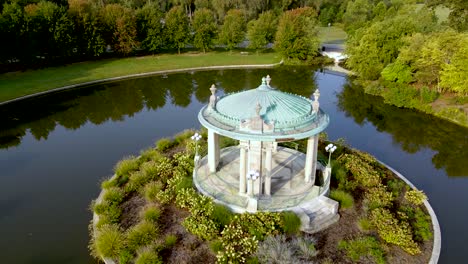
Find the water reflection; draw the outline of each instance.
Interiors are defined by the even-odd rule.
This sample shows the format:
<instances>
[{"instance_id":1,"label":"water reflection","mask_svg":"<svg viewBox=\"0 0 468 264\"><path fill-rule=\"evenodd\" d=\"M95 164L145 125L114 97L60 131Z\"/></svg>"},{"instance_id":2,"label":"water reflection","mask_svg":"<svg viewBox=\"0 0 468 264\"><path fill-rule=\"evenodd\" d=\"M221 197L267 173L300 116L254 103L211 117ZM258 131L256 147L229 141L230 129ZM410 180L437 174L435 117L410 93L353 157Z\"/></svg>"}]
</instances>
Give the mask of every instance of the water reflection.
<instances>
[{"instance_id":1,"label":"water reflection","mask_svg":"<svg viewBox=\"0 0 468 264\"><path fill-rule=\"evenodd\" d=\"M245 70L229 70L227 75L223 70L217 71L197 72L148 77L86 87L79 89L61 92L0 107L0 148L7 148L19 145L28 130L36 140L45 140L52 131L59 125L71 130L77 129L87 122L99 125L109 120L116 121L122 121L127 116L132 116L144 109L153 110L163 107L169 101L174 105L181 107L187 107L191 102L194 93L197 100L206 104L211 93L208 88L213 84L217 85L221 92L229 93L260 86L260 77L269 74L274 78L272 85L278 87L287 92L291 92L310 97L316 86L313 73L314 69L299 67L291 71L286 68L282 67L277 69Z\"/></svg>"},{"instance_id":2,"label":"water reflection","mask_svg":"<svg viewBox=\"0 0 468 264\"><path fill-rule=\"evenodd\" d=\"M432 162L437 169L444 169L449 176L468 176L468 166L463 166L468 159L468 129L456 125L447 121L425 114L415 111L395 107L383 103L381 98L369 95L364 93L362 88L349 82L343 87L342 93L338 95L338 106L340 110L345 112L347 116L351 116L355 122L362 125L366 122L370 122L375 126L377 130L391 134L393 141L401 146L403 150L410 153L414 153L424 148L429 148L437 152L432 158Z\"/></svg>"}]
</instances>

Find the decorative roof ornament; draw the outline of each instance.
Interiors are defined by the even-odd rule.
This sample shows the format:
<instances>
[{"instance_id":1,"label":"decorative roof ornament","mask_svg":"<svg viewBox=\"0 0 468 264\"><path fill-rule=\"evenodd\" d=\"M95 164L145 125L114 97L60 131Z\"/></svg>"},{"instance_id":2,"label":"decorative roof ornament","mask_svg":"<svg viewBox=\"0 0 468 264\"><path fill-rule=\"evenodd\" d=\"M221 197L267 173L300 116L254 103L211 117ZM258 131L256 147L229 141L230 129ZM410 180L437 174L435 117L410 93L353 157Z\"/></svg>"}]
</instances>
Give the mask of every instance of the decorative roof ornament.
<instances>
[{"instance_id":1,"label":"decorative roof ornament","mask_svg":"<svg viewBox=\"0 0 468 264\"><path fill-rule=\"evenodd\" d=\"M258 116L260 116L260 112L262 108L262 107L258 101L255 108L256 114Z\"/></svg>"},{"instance_id":2,"label":"decorative roof ornament","mask_svg":"<svg viewBox=\"0 0 468 264\"><path fill-rule=\"evenodd\" d=\"M270 85L271 77L268 75L266 77L266 83L269 87Z\"/></svg>"},{"instance_id":3,"label":"decorative roof ornament","mask_svg":"<svg viewBox=\"0 0 468 264\"><path fill-rule=\"evenodd\" d=\"M313 113L317 113L319 109L319 104L318 100L320 96L320 94L319 89L316 89L316 90L313 95L314 95L314 100L312 104L312 107Z\"/></svg>"},{"instance_id":4,"label":"decorative roof ornament","mask_svg":"<svg viewBox=\"0 0 468 264\"><path fill-rule=\"evenodd\" d=\"M217 99L215 94L217 90L217 89L213 83L212 86L209 88L211 92L211 97L210 95L209 103L208 107L213 110L216 109L216 105Z\"/></svg>"}]
</instances>

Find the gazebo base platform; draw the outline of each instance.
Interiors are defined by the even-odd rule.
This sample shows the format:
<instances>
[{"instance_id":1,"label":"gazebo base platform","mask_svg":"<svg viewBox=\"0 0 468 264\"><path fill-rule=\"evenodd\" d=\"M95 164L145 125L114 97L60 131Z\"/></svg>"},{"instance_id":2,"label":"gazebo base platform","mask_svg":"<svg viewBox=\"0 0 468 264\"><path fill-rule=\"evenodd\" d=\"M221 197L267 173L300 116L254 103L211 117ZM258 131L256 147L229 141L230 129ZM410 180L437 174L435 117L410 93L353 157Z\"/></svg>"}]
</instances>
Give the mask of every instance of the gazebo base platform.
<instances>
[{"instance_id":1,"label":"gazebo base platform","mask_svg":"<svg viewBox=\"0 0 468 264\"><path fill-rule=\"evenodd\" d=\"M305 154L292 149L279 147L277 152L272 155L273 160L271 187L271 196L259 195L252 197L247 194L243 194L239 193L239 147L230 147L220 150L220 159L217 173L209 173L207 156L200 160L199 165L194 171L194 181L196 186L199 191L208 196L213 198L216 202L226 205L236 212L257 211L276 211L291 210L304 204L309 204L317 199L320 195L321 187L315 185L311 182L306 184L304 177ZM323 171L323 166L317 163L317 168ZM257 203L256 209L253 209L252 203Z\"/></svg>"}]
</instances>

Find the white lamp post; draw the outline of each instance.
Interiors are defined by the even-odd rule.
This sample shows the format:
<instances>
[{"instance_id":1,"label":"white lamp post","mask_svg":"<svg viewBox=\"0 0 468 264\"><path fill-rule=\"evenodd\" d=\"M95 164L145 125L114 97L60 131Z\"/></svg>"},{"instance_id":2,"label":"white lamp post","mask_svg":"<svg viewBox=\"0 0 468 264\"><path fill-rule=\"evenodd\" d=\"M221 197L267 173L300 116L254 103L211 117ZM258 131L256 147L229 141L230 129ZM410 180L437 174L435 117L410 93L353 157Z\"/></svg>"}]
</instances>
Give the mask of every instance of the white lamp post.
<instances>
[{"instance_id":1,"label":"white lamp post","mask_svg":"<svg viewBox=\"0 0 468 264\"><path fill-rule=\"evenodd\" d=\"M328 144L325 148L326 151L329 152L329 159L327 167L330 167L331 169L331 154L335 151L337 147L334 145L330 143L331 144Z\"/></svg>"},{"instance_id":2,"label":"white lamp post","mask_svg":"<svg viewBox=\"0 0 468 264\"><path fill-rule=\"evenodd\" d=\"M247 174L247 178L250 182L251 183L250 186L251 187L248 192L249 197L250 196L253 196L254 182L254 181L258 179L260 175L258 170L250 170Z\"/></svg>"},{"instance_id":3,"label":"white lamp post","mask_svg":"<svg viewBox=\"0 0 468 264\"><path fill-rule=\"evenodd\" d=\"M198 164L198 160L199 162L200 157L198 153L198 141L203 137L197 133L195 133L192 137L191 135L191 139L195 141L195 145L196 151L194 159L195 165L196 167Z\"/></svg>"}]
</instances>

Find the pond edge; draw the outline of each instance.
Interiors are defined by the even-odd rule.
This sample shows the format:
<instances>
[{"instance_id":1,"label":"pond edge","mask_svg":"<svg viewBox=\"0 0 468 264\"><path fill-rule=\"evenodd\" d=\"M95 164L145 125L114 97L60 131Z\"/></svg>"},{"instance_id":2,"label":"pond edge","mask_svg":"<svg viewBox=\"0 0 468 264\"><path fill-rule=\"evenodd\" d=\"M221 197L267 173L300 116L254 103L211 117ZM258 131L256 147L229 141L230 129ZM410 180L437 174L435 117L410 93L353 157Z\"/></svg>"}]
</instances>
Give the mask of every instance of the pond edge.
<instances>
[{"instance_id":1,"label":"pond edge","mask_svg":"<svg viewBox=\"0 0 468 264\"><path fill-rule=\"evenodd\" d=\"M437 264L440 256L441 248L441 231L440 227L439 222L435 213L435 212L429 203L428 200L424 200L424 204L431 217L432 225L434 234L433 235L433 246L431 258L429 261L429 264ZM378 162L390 170L407 184L414 190L418 190L414 184L413 184L405 177L393 168L383 162L379 160L377 160Z\"/></svg>"},{"instance_id":2,"label":"pond edge","mask_svg":"<svg viewBox=\"0 0 468 264\"><path fill-rule=\"evenodd\" d=\"M435 213L435 212L429 203L428 200L424 200L424 204L431 217L431 220L434 232L433 237L433 247L432 251L431 258L427 264L437 264L440 256L441 248L441 231L440 227L439 222ZM405 177L393 168L381 161L377 159L378 162L390 170L413 189L417 190L416 186L412 183ZM99 215L93 211L92 225L93 227L93 236L97 235L96 234L96 225L99 220ZM106 264L117 264L113 259L101 257L102 261ZM105 189L102 189L98 197L95 201L97 203L101 202L106 191ZM117 176L115 174L109 179L113 179Z\"/></svg>"},{"instance_id":3,"label":"pond edge","mask_svg":"<svg viewBox=\"0 0 468 264\"><path fill-rule=\"evenodd\" d=\"M156 71L141 73L132 74L114 77L96 80L80 83L65 86L56 88L49 90L31 94L12 99L6 101L0 102L0 106L6 105L15 102L36 97L39 96L57 92L70 89L77 88L84 86L102 83L140 77L170 73L176 73L194 71L214 70L227 69L250 68L250 69L257 68L272 68L283 64L283 60L279 61L281 62L270 64L262 64L240 65L211 66L199 67L177 69Z\"/></svg>"}]
</instances>

